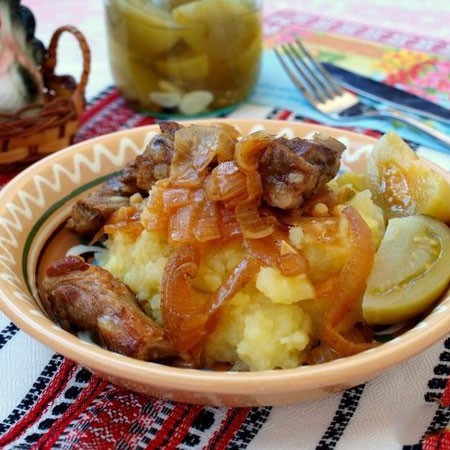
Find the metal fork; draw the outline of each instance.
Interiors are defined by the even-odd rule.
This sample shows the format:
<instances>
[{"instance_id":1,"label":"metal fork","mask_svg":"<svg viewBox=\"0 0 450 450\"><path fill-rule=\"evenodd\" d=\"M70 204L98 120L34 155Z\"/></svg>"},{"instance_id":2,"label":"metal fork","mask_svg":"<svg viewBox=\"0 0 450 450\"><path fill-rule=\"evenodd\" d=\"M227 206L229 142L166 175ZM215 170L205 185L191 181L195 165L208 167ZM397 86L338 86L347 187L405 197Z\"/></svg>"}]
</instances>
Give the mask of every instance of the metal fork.
<instances>
[{"instance_id":1,"label":"metal fork","mask_svg":"<svg viewBox=\"0 0 450 450\"><path fill-rule=\"evenodd\" d=\"M285 44L275 50L277 57L290 78L310 103L321 113L339 123L347 124L364 119L381 118L398 120L428 135L442 143L445 147L450 147L450 136L402 112L389 108L382 108L378 109L370 105L363 103L357 95L345 90L337 84L321 64L312 57L301 41L297 38L293 43Z\"/></svg>"}]
</instances>

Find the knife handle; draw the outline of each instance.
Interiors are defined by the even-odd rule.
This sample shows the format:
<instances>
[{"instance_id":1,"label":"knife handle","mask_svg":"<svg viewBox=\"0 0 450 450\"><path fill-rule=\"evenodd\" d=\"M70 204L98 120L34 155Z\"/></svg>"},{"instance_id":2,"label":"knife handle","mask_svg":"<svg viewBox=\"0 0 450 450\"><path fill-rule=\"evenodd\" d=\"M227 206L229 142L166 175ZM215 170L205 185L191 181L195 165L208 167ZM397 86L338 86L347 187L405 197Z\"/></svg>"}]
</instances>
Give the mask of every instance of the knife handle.
<instances>
[{"instance_id":1,"label":"knife handle","mask_svg":"<svg viewBox=\"0 0 450 450\"><path fill-rule=\"evenodd\" d=\"M381 110L374 111L371 113L371 117L378 117L394 119L402 122L428 135L441 143L450 151L450 137L449 135L434 128L428 125L417 119L410 116L399 111L394 110L390 109L383 109Z\"/></svg>"}]
</instances>

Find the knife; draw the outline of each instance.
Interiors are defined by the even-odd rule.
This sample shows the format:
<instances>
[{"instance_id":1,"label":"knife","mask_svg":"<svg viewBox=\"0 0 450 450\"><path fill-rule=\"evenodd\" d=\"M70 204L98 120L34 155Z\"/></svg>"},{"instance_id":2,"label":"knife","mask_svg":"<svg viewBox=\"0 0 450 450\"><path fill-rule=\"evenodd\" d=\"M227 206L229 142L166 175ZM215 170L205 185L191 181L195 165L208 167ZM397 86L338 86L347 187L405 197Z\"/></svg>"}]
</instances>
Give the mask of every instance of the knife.
<instances>
[{"instance_id":1,"label":"knife","mask_svg":"<svg viewBox=\"0 0 450 450\"><path fill-rule=\"evenodd\" d=\"M437 104L423 98L386 84L339 67L327 62L322 64L338 83L361 96L373 101L379 102L405 112L414 114L450 125L450 110Z\"/></svg>"}]
</instances>

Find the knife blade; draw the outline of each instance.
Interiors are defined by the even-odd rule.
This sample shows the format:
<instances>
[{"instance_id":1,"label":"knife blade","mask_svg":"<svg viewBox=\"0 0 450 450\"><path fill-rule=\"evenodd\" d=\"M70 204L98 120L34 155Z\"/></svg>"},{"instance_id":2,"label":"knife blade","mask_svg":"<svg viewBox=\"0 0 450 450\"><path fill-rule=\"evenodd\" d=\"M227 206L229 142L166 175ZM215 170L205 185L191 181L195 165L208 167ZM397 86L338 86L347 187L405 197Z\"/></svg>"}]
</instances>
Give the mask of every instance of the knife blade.
<instances>
[{"instance_id":1,"label":"knife blade","mask_svg":"<svg viewBox=\"0 0 450 450\"><path fill-rule=\"evenodd\" d=\"M435 103L400 89L375 80L348 70L344 69L333 64L324 62L322 64L325 68L339 84L363 97L376 102L381 102L385 105L410 113L434 120L450 125L450 110Z\"/></svg>"}]
</instances>

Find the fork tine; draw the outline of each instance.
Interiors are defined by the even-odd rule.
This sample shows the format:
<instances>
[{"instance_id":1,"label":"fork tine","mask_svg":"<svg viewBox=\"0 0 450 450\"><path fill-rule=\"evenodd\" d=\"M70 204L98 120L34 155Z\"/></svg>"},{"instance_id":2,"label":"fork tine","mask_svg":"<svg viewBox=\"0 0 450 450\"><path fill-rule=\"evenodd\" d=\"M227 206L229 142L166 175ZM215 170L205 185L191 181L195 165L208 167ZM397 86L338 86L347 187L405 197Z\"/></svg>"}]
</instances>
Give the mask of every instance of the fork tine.
<instances>
[{"instance_id":1,"label":"fork tine","mask_svg":"<svg viewBox=\"0 0 450 450\"><path fill-rule=\"evenodd\" d=\"M308 81L310 88L316 91L323 102L325 102L334 98L336 94L333 90L329 88L328 83L324 82L318 69L317 63L312 59L311 55L302 53L302 48L292 43L288 45L293 58L295 58L297 69L301 72L303 77Z\"/></svg>"},{"instance_id":2,"label":"fork tine","mask_svg":"<svg viewBox=\"0 0 450 450\"><path fill-rule=\"evenodd\" d=\"M297 75L286 62L283 53L279 48L275 48L275 53L281 64L292 81L295 85L300 91L308 100L311 104L316 104L319 100L311 95L309 90L305 88L305 86L300 80ZM288 55L286 51L286 47L282 46L283 51Z\"/></svg>"},{"instance_id":3,"label":"fork tine","mask_svg":"<svg viewBox=\"0 0 450 450\"><path fill-rule=\"evenodd\" d=\"M315 97L315 101L322 103L327 101L330 97L328 93L324 91L323 87L320 85L319 81L314 74L310 69L305 63L304 59L297 54L295 47L291 44L287 44L285 47L287 56L292 64L295 68L298 75L308 91Z\"/></svg>"},{"instance_id":4,"label":"fork tine","mask_svg":"<svg viewBox=\"0 0 450 450\"><path fill-rule=\"evenodd\" d=\"M326 89L333 95L343 95L344 91L334 80L330 75L319 62L316 61L305 47L298 37L294 40L298 47L295 47L297 55L301 58L303 54L306 58L306 60L310 66L314 68L316 74L319 74L322 80L321 85Z\"/></svg>"},{"instance_id":5,"label":"fork tine","mask_svg":"<svg viewBox=\"0 0 450 450\"><path fill-rule=\"evenodd\" d=\"M326 70L321 67L307 51L300 41L298 39L293 43L285 44L275 49L275 54L288 75L296 86L313 106L322 113L331 116L339 115L339 113L349 109L359 103L358 97L342 89L333 81L331 76L327 74Z\"/></svg>"}]
</instances>

